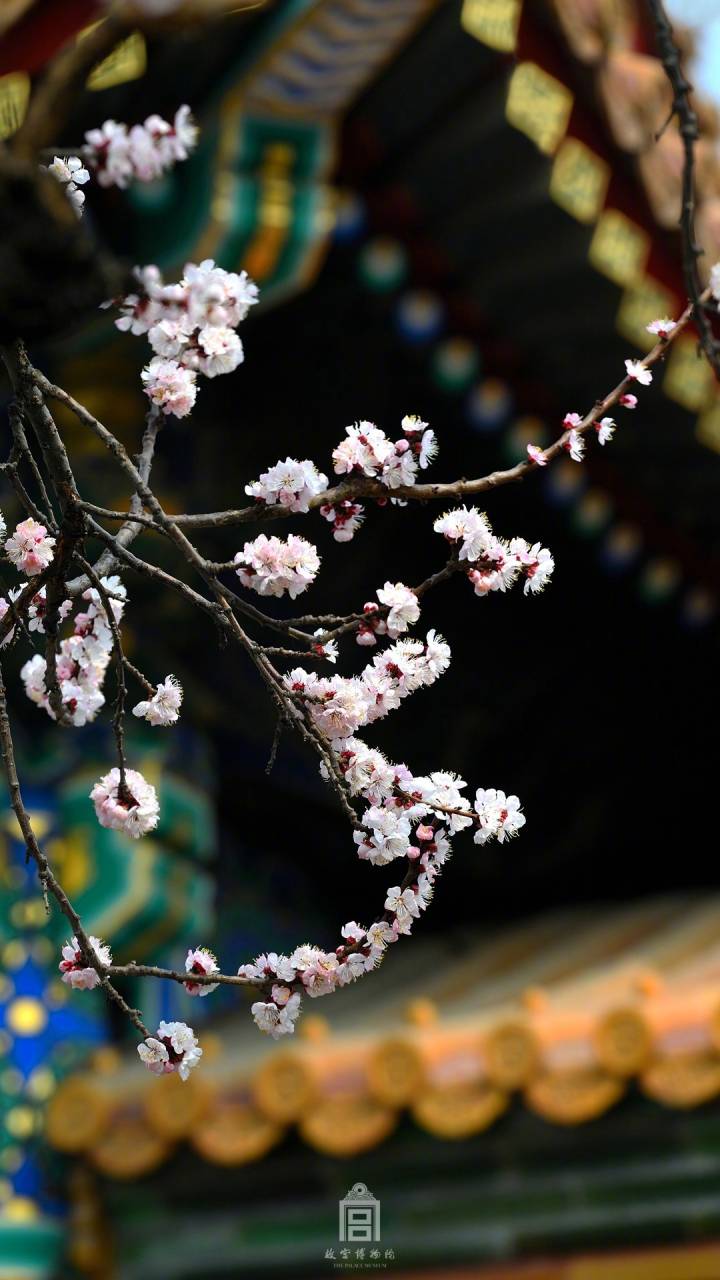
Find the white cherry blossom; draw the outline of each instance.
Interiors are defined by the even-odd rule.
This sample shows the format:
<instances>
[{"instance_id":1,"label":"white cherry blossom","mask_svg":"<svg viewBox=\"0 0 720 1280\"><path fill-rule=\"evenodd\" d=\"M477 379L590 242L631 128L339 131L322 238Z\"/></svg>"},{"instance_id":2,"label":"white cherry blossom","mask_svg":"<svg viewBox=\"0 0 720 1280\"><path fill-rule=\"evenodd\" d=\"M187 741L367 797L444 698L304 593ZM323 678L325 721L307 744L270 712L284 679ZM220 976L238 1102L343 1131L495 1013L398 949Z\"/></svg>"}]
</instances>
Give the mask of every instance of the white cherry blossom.
<instances>
[{"instance_id":1,"label":"white cherry blossom","mask_svg":"<svg viewBox=\"0 0 720 1280\"><path fill-rule=\"evenodd\" d=\"M139 702L133 708L133 716L146 719L152 726L166 726L176 723L179 718L179 712L183 697L182 687L177 679L171 673L158 685L154 694L150 699Z\"/></svg>"},{"instance_id":2,"label":"white cherry blossom","mask_svg":"<svg viewBox=\"0 0 720 1280\"><path fill-rule=\"evenodd\" d=\"M625 364L626 372L628 377L636 381L642 385L650 385L653 376L651 370L647 368L643 362L629 359L625 359Z\"/></svg>"},{"instance_id":3,"label":"white cherry blossom","mask_svg":"<svg viewBox=\"0 0 720 1280\"><path fill-rule=\"evenodd\" d=\"M192 1029L183 1022L170 1022L160 1021L155 1037L149 1037L138 1045L138 1053L144 1065L154 1074L160 1075L176 1072L183 1081L187 1080L190 1072L198 1063L203 1052Z\"/></svg>"},{"instance_id":4,"label":"white cherry blossom","mask_svg":"<svg viewBox=\"0 0 720 1280\"><path fill-rule=\"evenodd\" d=\"M92 966L88 966L82 955L81 948L77 938L73 936L71 940L62 946L62 958L59 965L62 981L76 989L91 990L100 984L101 978L97 970ZM107 967L112 964L112 956L110 948L97 937L90 935L89 940L94 955L101 966Z\"/></svg>"}]
</instances>

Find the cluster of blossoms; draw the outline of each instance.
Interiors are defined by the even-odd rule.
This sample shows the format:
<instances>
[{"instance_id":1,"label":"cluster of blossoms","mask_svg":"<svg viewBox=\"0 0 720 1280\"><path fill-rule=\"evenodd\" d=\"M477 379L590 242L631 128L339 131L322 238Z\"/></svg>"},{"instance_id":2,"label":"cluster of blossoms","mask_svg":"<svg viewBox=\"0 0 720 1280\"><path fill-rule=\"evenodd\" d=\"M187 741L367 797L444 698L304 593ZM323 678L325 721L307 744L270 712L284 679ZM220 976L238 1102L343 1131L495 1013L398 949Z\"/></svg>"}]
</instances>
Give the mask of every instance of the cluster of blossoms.
<instances>
[{"instance_id":1,"label":"cluster of blossoms","mask_svg":"<svg viewBox=\"0 0 720 1280\"><path fill-rule=\"evenodd\" d=\"M506 796L502 790L488 789L477 789L474 807L479 824L474 837L475 843L482 844L495 837L501 844L508 837L515 835L521 827L525 825L526 820L520 809L520 802L516 796Z\"/></svg>"},{"instance_id":2,"label":"cluster of blossoms","mask_svg":"<svg viewBox=\"0 0 720 1280\"><path fill-rule=\"evenodd\" d=\"M62 948L62 959L59 965L62 981L76 989L90 990L99 985L101 978L96 968L88 965L84 959L77 939L74 935ZM107 967L112 964L112 957L110 948L95 936L90 935L89 940L96 959L102 967Z\"/></svg>"},{"instance_id":3,"label":"cluster of blossoms","mask_svg":"<svg viewBox=\"0 0 720 1280\"><path fill-rule=\"evenodd\" d=\"M581 415L575 412L567 413L563 421L563 426L568 434L562 445L573 461L578 462L582 461L585 449L585 442L583 437L580 433L583 423L583 419ZM592 423L597 433L599 445L603 446L611 440L614 434L616 424L612 417L605 417ZM540 467L547 465L547 458L542 449L532 444L528 444L527 451L530 460Z\"/></svg>"},{"instance_id":4,"label":"cluster of blossoms","mask_svg":"<svg viewBox=\"0 0 720 1280\"><path fill-rule=\"evenodd\" d=\"M169 122L156 114L149 116L144 123L130 127L110 119L85 134L84 158L101 186L125 188L133 180L148 182L158 179L178 162L186 160L196 146L198 133L189 106L183 105L176 111L173 121Z\"/></svg>"},{"instance_id":5,"label":"cluster of blossoms","mask_svg":"<svg viewBox=\"0 0 720 1280\"><path fill-rule=\"evenodd\" d=\"M259 480L246 485L245 492L259 502L269 505L278 504L293 512L308 513L309 503L312 498L326 491L328 484L327 476L319 472L312 461L306 460L299 462L288 457L284 462L278 462L266 472L261 474Z\"/></svg>"},{"instance_id":6,"label":"cluster of blossoms","mask_svg":"<svg viewBox=\"0 0 720 1280\"><path fill-rule=\"evenodd\" d=\"M450 665L450 649L441 637L431 630L424 641L401 639L377 655L358 677L319 677L298 667L284 677L287 689L304 702L308 714L329 742L351 796L364 798L369 804L354 835L359 857L380 866L403 857L420 867L419 875L435 876L450 852L449 835L475 824L479 844L493 835L500 839L513 834L525 823L516 797L506 798L501 791L478 791L474 810L469 810L461 793L467 784L451 773L438 772L416 778L405 765L389 763L384 756L355 737L358 730L375 722L399 706L402 699L422 687L432 684ZM416 916L429 899L423 896L428 883L421 880L405 903L414 902ZM413 911L401 912L402 927L396 924L396 931L409 932ZM383 591L391 597L408 589L387 583ZM401 625L407 625L410 618L406 615Z\"/></svg>"},{"instance_id":7,"label":"cluster of blossoms","mask_svg":"<svg viewBox=\"0 0 720 1280\"><path fill-rule=\"evenodd\" d=\"M389 641L356 676L320 676L298 667L281 676L287 698L320 741L321 772L334 780L354 815L354 841L358 858L380 867L404 859L405 871L385 893L382 916L367 927L349 920L335 951L304 944L288 955L266 953L238 970L239 979L259 989L251 1010L256 1026L274 1038L293 1033L303 998L319 999L376 968L390 945L408 933L432 900L436 880L451 853L451 839L470 828L477 844L511 839L526 824L518 797L495 789L478 789L471 803L464 779L444 770L418 774L362 741L358 734L396 709L407 696L434 683L449 668L450 648L434 629L422 640L405 635L420 618L420 589L388 580L349 624L361 646L376 646L380 637ZM146 336L153 355L141 375L152 413L187 417L196 402L198 374L211 378L234 371L245 357L237 329L258 299L258 289L245 272L228 272L209 260L186 264L181 281L167 285L155 265L136 269L137 290L117 300L119 330ZM402 502L437 453L436 435L420 417L406 415L396 441L368 420L349 425L331 457L336 477L348 477L331 492L327 478L310 460L282 459L244 489L259 504L302 514L317 506L339 543L349 541L365 518L356 496L368 495L380 505ZM91 172L104 187L157 179L194 149L197 133L188 107L181 107L171 124L155 114L132 128L111 120L87 134L82 156L55 157L49 169L80 213ZM78 726L92 720L106 700L101 689L127 594L118 577L102 580L102 592L89 587L56 656L57 689L67 719ZM506 542L494 535L485 514L462 505L438 517L433 526L453 548L444 577L460 568L480 595L506 590L522 578L526 595L543 589L555 569L549 550L518 537ZM242 584L263 596L296 598L315 581L321 562L315 546L293 533L285 539L261 534L235 555L233 566ZM97 781L89 794L100 826L137 838L154 830L160 818L157 791L138 771L125 767L120 741L120 763ZM141 1062L156 1075L176 1072L184 1081L203 1054L193 1030L185 1022L164 1022L137 1047ZM96 937L64 944L59 969L66 984L89 990L113 977L111 949ZM56 540L40 522L24 520L8 540L0 517L0 537L9 561L31 580L52 565ZM202 946L188 950L183 973L154 972L181 982L188 996L206 997L224 980L213 952ZM179 682L171 674L132 709L153 727L176 724L184 695ZM60 710L44 659L37 654L21 668L27 694L53 716ZM24 624L41 633L48 623L46 588L36 584ZM582 457L584 423L578 414L567 414L565 446L577 461ZM309 641L313 655L334 663L339 653L332 633L319 630ZM641 361L626 361L627 377L646 385L653 376ZM608 417L595 424L601 445L613 437L614 421ZM145 11L170 9L177 0L136 0ZM672 332L672 321L659 321L649 328L663 340ZM0 602L0 620L27 585ZM73 613L70 599L54 611L60 621ZM532 445L528 455L541 467L548 459ZM637 399L628 393L619 402L633 408Z\"/></svg>"},{"instance_id":8,"label":"cluster of blossoms","mask_svg":"<svg viewBox=\"0 0 720 1280\"><path fill-rule=\"evenodd\" d=\"M583 459L585 448L585 442L579 430L582 426L583 420L581 415L576 412L570 412L563 418L563 426L567 434L563 446L573 461L579 462Z\"/></svg>"},{"instance_id":9,"label":"cluster of blossoms","mask_svg":"<svg viewBox=\"0 0 720 1280\"><path fill-rule=\"evenodd\" d=\"M138 1045L138 1053L145 1066L154 1074L160 1075L176 1072L183 1081L187 1079L191 1070L196 1066L203 1052L192 1029L184 1022L170 1022L160 1021L155 1037L149 1037Z\"/></svg>"},{"instance_id":10,"label":"cluster of blossoms","mask_svg":"<svg viewBox=\"0 0 720 1280\"><path fill-rule=\"evenodd\" d=\"M402 420L402 437L393 443L378 426L363 420L346 428L346 437L335 449L332 454L335 475L360 475L378 481L390 490L415 483L419 469L427 468L438 452L435 434L424 421L413 415L406 415ZM287 457L284 462L279 461L258 479L244 487L248 495L265 504L279 504L294 512L308 512L311 499L327 491L328 479L310 460L300 461ZM320 505L320 514L331 524L334 539L339 542L349 542L362 523L364 516L363 504L349 498Z\"/></svg>"},{"instance_id":11,"label":"cluster of blossoms","mask_svg":"<svg viewBox=\"0 0 720 1280\"><path fill-rule=\"evenodd\" d=\"M290 535L286 540L273 536L260 535L253 541L246 542L243 551L237 553L234 559L237 574L244 586L251 588L261 595L280 597L287 592L292 600L306 590L316 578L320 565L320 558L314 545L298 535Z\"/></svg>"},{"instance_id":12,"label":"cluster of blossoms","mask_svg":"<svg viewBox=\"0 0 720 1280\"><path fill-rule=\"evenodd\" d=\"M90 174L80 157L76 156L61 157L56 155L51 164L47 166L47 172L51 175L63 186L66 195L78 215L81 217L86 194L79 188L90 180Z\"/></svg>"},{"instance_id":13,"label":"cluster of blossoms","mask_svg":"<svg viewBox=\"0 0 720 1280\"><path fill-rule=\"evenodd\" d=\"M473 808L463 796L467 784L454 774L440 771L418 776L362 742L357 733L398 707L406 696L433 683L450 665L450 646L433 630L421 641L403 635L421 616L417 594L403 583L387 582L377 592L377 600L366 604L358 637L363 645L385 636L391 641L356 677L322 677L298 667L284 675L284 684L325 739L350 797L363 800L366 806L354 835L358 856L378 866L405 858L408 870L403 881L386 891L383 916L366 929L353 920L343 927L341 946L330 952L307 944L285 957L270 952L237 972L260 990L251 1012L257 1027L274 1038L293 1033L304 995L315 999L355 980L380 964L387 946L407 933L431 901L436 878L450 855L452 835L471 826L480 845L494 837L501 842L517 833L525 822L518 799L499 790L478 789ZM457 558L467 561L469 575L499 576L485 590L504 589L522 572L528 592L543 586L553 569L550 553L516 538L508 545L495 538L485 516L473 508L459 508L438 519L435 527L455 546ZM301 538L277 539L260 536L234 560L241 580L263 594L300 593L313 579L320 564L315 549ZM155 828L160 810L154 788L136 771L127 769L124 782L117 767L100 780L90 792L100 824L137 837ZM156 1074L177 1071L184 1079L200 1054L193 1031L184 1024L164 1024L138 1048L143 1063ZM262 476L263 499L307 506L316 472L308 464L288 462ZM153 696L133 708L153 725L176 721L183 691L169 675ZM216 958L204 946L187 951L185 990L193 996L207 996L218 984L207 979L219 972ZM62 954L68 977L76 986L96 986L97 972L84 964L75 940ZM336 644L319 633L315 649L334 662ZM104 964L110 963L109 951L95 951Z\"/></svg>"},{"instance_id":14,"label":"cluster of blossoms","mask_svg":"<svg viewBox=\"0 0 720 1280\"><path fill-rule=\"evenodd\" d=\"M378 967L389 944L412 932L413 923L431 903L436 879L451 853L448 833L476 824L475 842L481 844L494 837L501 842L518 832L525 822L518 799L495 790L477 790L474 810L447 814L433 811L433 805L451 809L463 802L460 792L466 784L451 774L435 773L426 778L413 778L405 767L389 765L382 756L355 739L352 749L346 744L341 754L346 766L346 777L355 770L355 788L379 801L365 814L365 822L376 824L370 833L365 855L382 864L401 856L407 857L412 870L402 883L387 889L383 917L366 929L353 920L340 931L345 942L332 953L306 944L288 956L269 953L238 969L239 975L265 988L269 999L255 1001L250 1009L258 1028L275 1039L292 1032L300 1011L302 993L313 999L327 995Z\"/></svg>"},{"instance_id":15,"label":"cluster of blossoms","mask_svg":"<svg viewBox=\"0 0 720 1280\"><path fill-rule=\"evenodd\" d=\"M133 838L139 838L155 828L159 818L159 805L155 788L137 770L125 769L125 783L124 787L119 768L114 767L93 786L90 794L99 824L103 827L119 831Z\"/></svg>"},{"instance_id":16,"label":"cluster of blossoms","mask_svg":"<svg viewBox=\"0 0 720 1280\"><path fill-rule=\"evenodd\" d=\"M426 469L437 455L437 443L434 431L416 416L407 414L402 420L402 437L393 443L375 424L363 420L346 428L346 437L333 451L334 472L338 475L358 474L377 480L391 490L416 483L418 468Z\"/></svg>"},{"instance_id":17,"label":"cluster of blossoms","mask_svg":"<svg viewBox=\"0 0 720 1280\"><path fill-rule=\"evenodd\" d=\"M126 188L131 181L149 182L158 179L178 162L186 160L196 145L198 133L189 106L183 105L176 111L173 121L169 122L156 114L149 116L144 123L130 127L110 119L85 134L86 146L81 148L83 155L54 156L52 163L42 167L63 186L66 195L78 215L82 215L86 195L80 188L90 180L92 172L101 186Z\"/></svg>"},{"instance_id":18,"label":"cluster of blossoms","mask_svg":"<svg viewBox=\"0 0 720 1280\"><path fill-rule=\"evenodd\" d=\"M334 951L328 952L309 944L301 945L289 956L272 952L260 956L252 963L241 966L237 973L250 982L264 986L269 999L256 1001L250 1008L257 1027L274 1039L286 1034L292 1034L300 1011L302 994L315 999L330 994L338 988L349 984L378 965L389 942L394 941L397 935L385 921L376 922L367 930L352 920L340 931L345 942Z\"/></svg>"},{"instance_id":19,"label":"cluster of blossoms","mask_svg":"<svg viewBox=\"0 0 720 1280\"><path fill-rule=\"evenodd\" d=\"M530 545L524 538L516 537L507 542L494 536L486 515L476 509L462 506L452 510L435 520L434 529L456 548L459 560L465 560L472 566L467 575L477 595L484 596L493 591L506 591L520 577L524 578L524 594L535 593L543 590L553 573L554 561L550 551L537 543Z\"/></svg>"},{"instance_id":20,"label":"cluster of blossoms","mask_svg":"<svg viewBox=\"0 0 720 1280\"><path fill-rule=\"evenodd\" d=\"M39 574L51 563L54 554L55 538L49 535L46 527L30 517L17 525L11 537L4 542L4 549L9 559L18 571L29 577ZM4 537L6 530L2 521L0 537Z\"/></svg>"},{"instance_id":21,"label":"cluster of blossoms","mask_svg":"<svg viewBox=\"0 0 720 1280\"><path fill-rule=\"evenodd\" d=\"M88 605L73 616L73 634L59 642L56 663L56 672L64 712L68 722L78 727L94 720L105 701L102 689L113 646L113 634L99 592L92 586L82 594ZM23 665L21 673L27 696L55 719L46 684L46 659L37 653ZM116 623L122 616L127 591L118 576L100 579L109 599ZM43 620L46 608L44 587L33 602L35 612L34 629L44 631ZM60 608L59 617L65 618L71 610L71 601L65 601Z\"/></svg>"},{"instance_id":22,"label":"cluster of blossoms","mask_svg":"<svg viewBox=\"0 0 720 1280\"><path fill-rule=\"evenodd\" d=\"M198 373L210 378L232 372L244 359L243 345L235 330L258 298L258 289L245 272L233 273L216 266L211 258L198 264L186 263L182 280L177 284L165 284L156 266L135 269L139 290L118 301L122 315L115 321L117 328L146 336L155 354L142 373L145 393L164 414L185 417L192 411L197 395L196 377Z\"/></svg>"},{"instance_id":23,"label":"cluster of blossoms","mask_svg":"<svg viewBox=\"0 0 720 1280\"><path fill-rule=\"evenodd\" d=\"M44 633L44 618L47 606L46 599L46 589L44 585L31 600L27 610L26 623L29 632L35 632ZM20 586L8 590L8 598L0 597L0 622L11 609L12 605L22 594L24 587ZM62 603L58 610L58 620L62 622L72 608L71 601L67 600ZM10 644L14 638L15 632L15 627L11 627L2 643L4 647Z\"/></svg>"},{"instance_id":24,"label":"cluster of blossoms","mask_svg":"<svg viewBox=\"0 0 720 1280\"><path fill-rule=\"evenodd\" d=\"M400 640L374 657L358 677L322 677L298 667L287 673L283 678L287 690L304 702L308 715L333 746L352 735L360 728L373 723L398 707L404 698L421 687L429 686L447 669L450 659L450 648L435 631L429 631L425 642L413 639Z\"/></svg>"},{"instance_id":25,"label":"cluster of blossoms","mask_svg":"<svg viewBox=\"0 0 720 1280\"><path fill-rule=\"evenodd\" d=\"M573 461L580 462L584 459L585 441L582 433L584 418L575 411L565 414L562 424L566 433L562 445ZM626 378L648 387L653 379L652 372L643 361L625 359ZM677 326L675 322L666 317L656 319L645 326L647 332L666 342L672 335ZM596 431L599 444L604 446L612 440L616 427L614 419L610 417L604 417L600 420L592 421L592 425ZM530 443L527 447L527 453L531 462L540 467L547 465L548 458L543 450L537 445ZM623 407L634 410L637 406L637 398L633 393L625 392L618 397L618 403ZM720 280L720 264L715 264L718 271L718 280Z\"/></svg>"}]
</instances>

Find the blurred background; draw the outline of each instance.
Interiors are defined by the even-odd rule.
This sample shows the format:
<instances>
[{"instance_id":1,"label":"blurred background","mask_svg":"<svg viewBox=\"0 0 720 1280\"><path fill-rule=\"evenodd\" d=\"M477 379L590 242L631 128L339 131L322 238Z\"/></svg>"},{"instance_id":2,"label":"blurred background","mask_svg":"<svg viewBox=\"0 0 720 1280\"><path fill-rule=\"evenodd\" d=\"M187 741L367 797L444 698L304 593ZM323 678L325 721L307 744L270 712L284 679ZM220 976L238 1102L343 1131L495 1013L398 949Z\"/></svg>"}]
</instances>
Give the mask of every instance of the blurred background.
<instances>
[{"instance_id":1,"label":"blurred background","mask_svg":"<svg viewBox=\"0 0 720 1280\"><path fill-rule=\"evenodd\" d=\"M187 1084L142 1073L132 1041L98 993L70 994L55 970L64 922L48 921L9 813L3 814L0 863L0 1277L140 1279L321 1276L383 1269L398 1276L555 1280L719 1280L720 1265L720 920L715 827L718 605L720 589L720 398L689 329L607 447L489 496L488 513L497 533L547 544L557 560L554 582L543 596L479 599L460 581L427 598L422 621L447 637L455 658L447 676L373 731L373 742L420 772L440 767L520 795L528 822L516 843L481 848L461 839L423 924L375 976L307 1010L289 1046L260 1038L243 999L221 989L204 1002L151 983L127 994L152 1020L176 1016L196 1025L206 1056ZM261 286L261 302L242 329L247 361L232 377L204 383L193 415L162 432L155 489L169 512L241 506L245 484L286 453L328 468L346 423L367 417L391 433L404 412L421 414L440 437L433 478L483 474L555 439L566 411L585 412L652 343L644 325L685 306L677 229L683 157L670 103L647 9L639 0L263 0L200 25L182 12L138 26L92 74L57 147L109 117L134 122L189 101L202 129L197 153L157 184L88 194L85 223L126 264L156 262L174 280L187 259L246 269ZM161 788L161 827L136 848L95 824L86 795L111 747L103 726L53 733L10 673L17 738L33 821L89 929L111 941L116 959L182 965L187 945L211 944L226 972L263 950L334 944L340 922L374 916L384 873L356 860L346 824L307 755L286 736L268 777L274 718L253 673L178 603L128 578L127 644L153 679L173 670L187 691L183 720L173 735L133 732L132 761ZM336 544L319 517L296 527L319 545L324 567L307 607L351 611L389 577L415 583L442 562L428 510L374 509L350 547ZM139 376L148 348L100 315L35 347L33 359L136 449L145 406ZM16 0L0 12L0 136L11 137L24 117L30 85L58 49L104 15L92 0ZM704 274L720 255L716 6L677 2L678 37L699 81L698 230ZM81 474L104 506L128 500L94 441L63 419ZM359 1183L373 1224L369 1241L341 1241L342 1202ZM204 535L206 554L227 560L241 542L233 530Z\"/></svg>"}]
</instances>

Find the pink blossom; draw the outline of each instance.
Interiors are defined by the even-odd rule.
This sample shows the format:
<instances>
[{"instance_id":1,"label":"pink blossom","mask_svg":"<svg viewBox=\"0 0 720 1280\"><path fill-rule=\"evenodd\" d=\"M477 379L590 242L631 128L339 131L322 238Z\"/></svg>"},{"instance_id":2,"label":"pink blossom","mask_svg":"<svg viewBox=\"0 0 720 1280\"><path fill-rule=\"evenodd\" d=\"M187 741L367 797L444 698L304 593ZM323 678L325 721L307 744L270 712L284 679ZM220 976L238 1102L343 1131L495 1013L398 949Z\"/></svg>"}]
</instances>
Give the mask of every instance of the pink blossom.
<instances>
[{"instance_id":1,"label":"pink blossom","mask_svg":"<svg viewBox=\"0 0 720 1280\"><path fill-rule=\"evenodd\" d=\"M575 412L571 412L566 414L563 420L563 426L568 430L576 429L582 425L583 419L581 415Z\"/></svg>"},{"instance_id":2,"label":"pink blossom","mask_svg":"<svg viewBox=\"0 0 720 1280\"><path fill-rule=\"evenodd\" d=\"M536 466L547 466L547 459L543 451L540 447L533 444L527 444L527 452L530 459Z\"/></svg>"},{"instance_id":3,"label":"pink blossom","mask_svg":"<svg viewBox=\"0 0 720 1280\"><path fill-rule=\"evenodd\" d=\"M299 993L295 993L286 997L283 1004L279 1005L275 1000L268 1002L259 1001L252 1004L251 1011L254 1020L258 1028L273 1039L277 1039L286 1034L292 1034L294 1030L294 1025L299 1015L301 999Z\"/></svg>"},{"instance_id":4,"label":"pink blossom","mask_svg":"<svg viewBox=\"0 0 720 1280\"><path fill-rule=\"evenodd\" d=\"M218 964L215 957L211 951L203 947L188 950L185 963L185 969L188 974L202 975L207 976L219 972ZM189 995L204 997L217 989L217 983L201 983L189 981L182 984Z\"/></svg>"},{"instance_id":5,"label":"pink blossom","mask_svg":"<svg viewBox=\"0 0 720 1280\"><path fill-rule=\"evenodd\" d=\"M320 565L320 558L315 547L299 535L290 535L285 541L274 535L268 538L264 533L251 542L246 542L243 551L237 553L234 559L237 574L243 584L262 595L282 596L286 591L293 600L311 585L317 575Z\"/></svg>"},{"instance_id":6,"label":"pink blossom","mask_svg":"<svg viewBox=\"0 0 720 1280\"><path fill-rule=\"evenodd\" d=\"M339 475L356 472L375 478L382 470L385 463L394 453L394 446L383 432L372 423L364 420L346 427L346 439L341 442L333 452L334 470Z\"/></svg>"},{"instance_id":7,"label":"pink blossom","mask_svg":"<svg viewBox=\"0 0 720 1280\"><path fill-rule=\"evenodd\" d=\"M145 182L156 180L178 161L186 159L196 145L197 133L188 105L183 105L176 113L172 124L157 115L149 116L142 125L136 124L129 129L125 124L107 120L101 127L88 131L85 135L87 145L84 150L87 163L95 172L100 185L106 187L116 185L124 189L133 179Z\"/></svg>"},{"instance_id":8,"label":"pink blossom","mask_svg":"<svg viewBox=\"0 0 720 1280\"><path fill-rule=\"evenodd\" d=\"M310 500L327 489L328 483L327 477L318 471L314 464L309 460L299 462L289 457L283 462L278 462L266 472L261 474L259 479L245 486L245 492L258 501L270 505L278 504L294 512L308 512ZM326 508L320 508L324 515Z\"/></svg>"},{"instance_id":9,"label":"pink blossom","mask_svg":"<svg viewBox=\"0 0 720 1280\"><path fill-rule=\"evenodd\" d=\"M82 955L80 945L77 938L73 936L71 940L62 946L62 959L59 965L62 981L70 985L75 989L90 990L99 985L101 979L97 970L87 964ZM95 936L90 935L89 940L94 955L101 966L108 967L113 963L110 948Z\"/></svg>"},{"instance_id":10,"label":"pink blossom","mask_svg":"<svg viewBox=\"0 0 720 1280\"><path fill-rule=\"evenodd\" d=\"M491 531L487 516L473 507L469 508L462 506L449 511L435 520L433 527L436 532L443 534L447 541L455 545L459 544L459 558L474 561L484 555L488 548Z\"/></svg>"},{"instance_id":11,"label":"pink blossom","mask_svg":"<svg viewBox=\"0 0 720 1280\"><path fill-rule=\"evenodd\" d=\"M340 543L350 541L364 520L364 509L362 505L346 499L334 504L325 504L320 507L320 514L333 525L333 538Z\"/></svg>"},{"instance_id":12,"label":"pink blossom","mask_svg":"<svg viewBox=\"0 0 720 1280\"><path fill-rule=\"evenodd\" d=\"M356 643L361 646L371 647L376 645L377 641L375 633L371 626L361 625L356 632Z\"/></svg>"},{"instance_id":13,"label":"pink blossom","mask_svg":"<svg viewBox=\"0 0 720 1280\"><path fill-rule=\"evenodd\" d=\"M195 371L184 367L173 360L155 356L143 370L141 375L146 393L154 404L160 407L166 415L173 414L179 418L187 416L194 406L197 394Z\"/></svg>"},{"instance_id":14,"label":"pink blossom","mask_svg":"<svg viewBox=\"0 0 720 1280\"><path fill-rule=\"evenodd\" d=\"M56 664L65 720L79 727L93 720L105 702L102 688L113 644L112 632L98 590L90 587L83 596L88 608L75 614L73 635L60 640ZM23 665L20 672L27 696L55 719L55 712L50 705L45 685L46 661L40 654L36 654ZM118 576L114 575L100 580L110 601L115 620L119 621L122 615L126 591ZM43 632L46 602L45 589L41 589L33 599L28 612L28 629ZM59 610L60 619L66 617L72 607L71 601L64 601Z\"/></svg>"},{"instance_id":15,"label":"pink blossom","mask_svg":"<svg viewBox=\"0 0 720 1280\"><path fill-rule=\"evenodd\" d=\"M12 536L4 542L4 547L10 560L17 569L29 577L34 576L41 572L51 563L56 539L48 535L46 527L30 517L17 525Z\"/></svg>"},{"instance_id":16,"label":"pink blossom","mask_svg":"<svg viewBox=\"0 0 720 1280\"><path fill-rule=\"evenodd\" d=\"M96 815L101 826L121 831L134 838L138 838L155 828L159 818L159 806L155 789L137 770L126 769L126 794L120 798L120 773L118 768L114 768L94 785L90 795L95 807Z\"/></svg>"},{"instance_id":17,"label":"pink blossom","mask_svg":"<svg viewBox=\"0 0 720 1280\"><path fill-rule=\"evenodd\" d=\"M183 1081L187 1080L190 1072L197 1064L203 1052L192 1029L184 1022L169 1022L161 1021L155 1036L149 1037L138 1045L138 1053L143 1063L153 1074L160 1075L176 1072Z\"/></svg>"},{"instance_id":18,"label":"pink blossom","mask_svg":"<svg viewBox=\"0 0 720 1280\"><path fill-rule=\"evenodd\" d=\"M636 409L638 401L636 396L632 393L623 393L619 398L618 402L620 405L629 409Z\"/></svg>"},{"instance_id":19,"label":"pink blossom","mask_svg":"<svg viewBox=\"0 0 720 1280\"><path fill-rule=\"evenodd\" d=\"M234 371L244 359L243 344L235 331L259 296L257 287L246 274L224 271L210 258L198 264L186 262L182 279L176 284L165 284L157 267L152 265L135 269L138 288L118 303L122 315L115 322L117 327L137 335L146 334L155 355L142 374L146 394L166 412L183 418L192 409L196 396L196 378L198 374L211 378ZM188 130L194 129L179 112L172 127L158 117L150 117L140 133L132 132L134 163L138 164L141 147L148 151L144 162L150 168L161 160L168 147L177 158L187 145Z\"/></svg>"},{"instance_id":20,"label":"pink blossom","mask_svg":"<svg viewBox=\"0 0 720 1280\"><path fill-rule=\"evenodd\" d=\"M346 436L333 452L334 471L339 475L358 473L378 480L390 490L415 484L418 468L426 468L436 455L437 445L435 435L422 420L408 414L402 421L404 436L393 443L375 424L364 420L346 427Z\"/></svg>"}]
</instances>

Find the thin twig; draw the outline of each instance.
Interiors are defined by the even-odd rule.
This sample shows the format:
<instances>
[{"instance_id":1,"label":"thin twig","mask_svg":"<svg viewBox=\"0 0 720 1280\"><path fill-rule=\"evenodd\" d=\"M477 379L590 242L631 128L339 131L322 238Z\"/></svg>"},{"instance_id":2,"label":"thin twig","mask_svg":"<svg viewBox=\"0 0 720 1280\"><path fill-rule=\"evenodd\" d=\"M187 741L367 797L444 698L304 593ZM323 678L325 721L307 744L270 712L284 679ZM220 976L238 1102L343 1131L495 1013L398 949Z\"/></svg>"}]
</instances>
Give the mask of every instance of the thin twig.
<instances>
[{"instance_id":1,"label":"thin twig","mask_svg":"<svg viewBox=\"0 0 720 1280\"><path fill-rule=\"evenodd\" d=\"M50 865L36 838L31 821L23 800L18 777L3 674L0 664L0 750L4 763L11 803L28 853L37 866L40 883L47 907L49 893L54 897L60 909L71 925L85 963L96 970L107 993L122 1009L145 1039L150 1034L143 1022L138 1010L131 1008L110 982L107 969L99 962L89 937L85 931L79 915L51 869Z\"/></svg>"},{"instance_id":2,"label":"thin twig","mask_svg":"<svg viewBox=\"0 0 720 1280\"><path fill-rule=\"evenodd\" d=\"M715 337L704 307L697 259L704 253L695 238L695 147L699 137L698 118L690 99L692 88L684 73L680 51L673 38L673 29L661 0L649 0L661 61L673 93L671 116L676 115L684 152L680 224L683 271L687 293L690 300L694 322L698 329L702 348L717 378L720 379L720 343Z\"/></svg>"}]
</instances>

